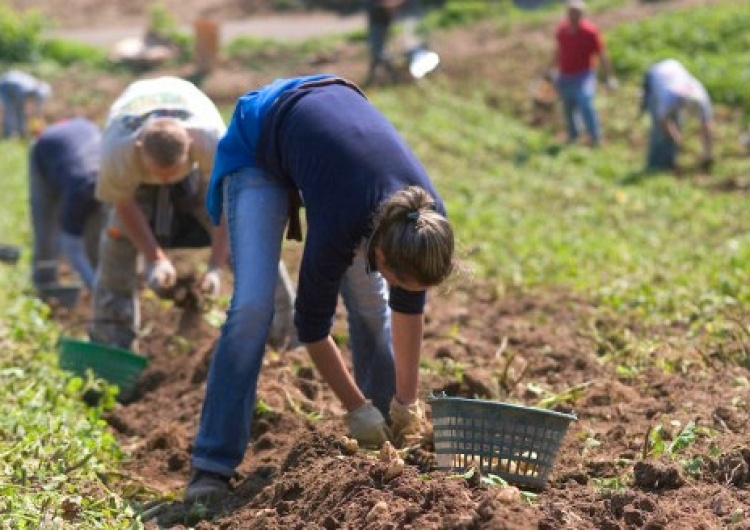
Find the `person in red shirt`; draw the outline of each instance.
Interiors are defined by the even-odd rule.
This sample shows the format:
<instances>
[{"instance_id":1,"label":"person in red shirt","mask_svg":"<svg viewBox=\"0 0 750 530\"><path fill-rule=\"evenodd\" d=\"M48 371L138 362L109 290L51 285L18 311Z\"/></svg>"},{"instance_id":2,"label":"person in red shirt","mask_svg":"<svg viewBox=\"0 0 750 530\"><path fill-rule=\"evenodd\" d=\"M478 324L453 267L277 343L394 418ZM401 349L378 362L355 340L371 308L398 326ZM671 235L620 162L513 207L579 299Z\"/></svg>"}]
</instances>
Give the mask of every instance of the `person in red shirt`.
<instances>
[{"instance_id":1,"label":"person in red shirt","mask_svg":"<svg viewBox=\"0 0 750 530\"><path fill-rule=\"evenodd\" d=\"M552 75L556 80L556 86L563 105L569 143L576 141L579 135L579 121L582 120L593 145L597 145L602 141L598 118L594 105L597 59L600 60L605 70L608 88L617 89L617 83L610 59L606 53L603 40L597 27L584 17L585 5L584 0L567 0L567 18L559 24L556 34L557 44L552 66Z\"/></svg>"}]
</instances>

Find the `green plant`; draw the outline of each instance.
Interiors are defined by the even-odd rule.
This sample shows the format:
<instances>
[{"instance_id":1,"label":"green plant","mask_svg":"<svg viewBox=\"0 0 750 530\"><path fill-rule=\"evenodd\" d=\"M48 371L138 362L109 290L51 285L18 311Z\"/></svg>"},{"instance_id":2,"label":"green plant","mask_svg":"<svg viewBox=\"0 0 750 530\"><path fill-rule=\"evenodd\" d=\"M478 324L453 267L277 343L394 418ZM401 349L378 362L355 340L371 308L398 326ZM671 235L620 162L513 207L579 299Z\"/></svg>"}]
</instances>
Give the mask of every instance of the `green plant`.
<instances>
[{"instance_id":1,"label":"green plant","mask_svg":"<svg viewBox=\"0 0 750 530\"><path fill-rule=\"evenodd\" d=\"M68 66L74 63L81 63L93 68L108 68L111 64L108 59L105 51L98 47L68 40L55 38L43 41L40 46L41 54L47 59L55 62L63 66Z\"/></svg>"},{"instance_id":2,"label":"green plant","mask_svg":"<svg viewBox=\"0 0 750 530\"><path fill-rule=\"evenodd\" d=\"M42 41L41 33L45 26L45 19L37 10L30 10L23 14L19 13L9 6L5 0L0 0L0 61L8 63L33 62L39 60Z\"/></svg>"},{"instance_id":3,"label":"green plant","mask_svg":"<svg viewBox=\"0 0 750 530\"><path fill-rule=\"evenodd\" d=\"M320 412L313 410L306 410L306 408L295 400L288 391L284 391L286 401L292 411L296 414L311 422L316 422L320 420L323 416Z\"/></svg>"},{"instance_id":4,"label":"green plant","mask_svg":"<svg viewBox=\"0 0 750 530\"><path fill-rule=\"evenodd\" d=\"M698 75L707 88L713 100L750 110L750 98L745 87L750 79L750 59L744 51L750 43L748 32L750 25L749 3L745 1L729 2L693 9L683 14L669 12L641 21L620 25L608 34L613 61L619 71L626 75L641 76L652 62L665 58L674 58L683 62L690 70Z\"/></svg>"},{"instance_id":5,"label":"green plant","mask_svg":"<svg viewBox=\"0 0 750 530\"><path fill-rule=\"evenodd\" d=\"M666 455L673 458L696 441L698 434L698 427L695 420L691 420L681 431L676 438L670 440L670 436L662 425L658 425L650 429L647 435L644 450L644 457L649 456L657 456Z\"/></svg>"}]
</instances>

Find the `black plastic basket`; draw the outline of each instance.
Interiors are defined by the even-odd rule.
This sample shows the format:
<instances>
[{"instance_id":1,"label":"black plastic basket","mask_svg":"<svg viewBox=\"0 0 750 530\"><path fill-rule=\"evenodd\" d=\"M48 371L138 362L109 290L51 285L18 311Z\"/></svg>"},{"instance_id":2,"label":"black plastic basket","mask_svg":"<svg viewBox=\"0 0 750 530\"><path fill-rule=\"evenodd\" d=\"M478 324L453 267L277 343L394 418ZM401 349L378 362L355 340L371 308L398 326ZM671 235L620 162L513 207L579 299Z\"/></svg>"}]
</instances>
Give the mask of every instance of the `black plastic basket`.
<instances>
[{"instance_id":1,"label":"black plastic basket","mask_svg":"<svg viewBox=\"0 0 750 530\"><path fill-rule=\"evenodd\" d=\"M37 290L41 299L49 304L67 308L72 308L77 305L80 293L82 289L81 285L77 284L72 284L66 285L55 283L43 284L38 286Z\"/></svg>"},{"instance_id":2,"label":"black plastic basket","mask_svg":"<svg viewBox=\"0 0 750 530\"><path fill-rule=\"evenodd\" d=\"M449 471L463 471L472 466L478 466L482 473L496 475L515 485L537 489L543 489L545 485L570 422L577 419L574 415L541 409L491 401L446 397L436 397L429 400L432 410L437 469Z\"/></svg>"}]
</instances>

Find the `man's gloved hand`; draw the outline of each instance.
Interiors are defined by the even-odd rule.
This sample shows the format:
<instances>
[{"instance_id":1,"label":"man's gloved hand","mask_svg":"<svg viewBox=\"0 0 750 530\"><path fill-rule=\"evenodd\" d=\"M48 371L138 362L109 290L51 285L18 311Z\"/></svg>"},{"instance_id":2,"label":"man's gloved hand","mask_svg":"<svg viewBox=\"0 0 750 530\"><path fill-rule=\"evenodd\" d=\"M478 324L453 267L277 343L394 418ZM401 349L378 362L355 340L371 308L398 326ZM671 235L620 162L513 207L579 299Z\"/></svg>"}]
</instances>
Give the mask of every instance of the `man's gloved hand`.
<instances>
[{"instance_id":1,"label":"man's gloved hand","mask_svg":"<svg viewBox=\"0 0 750 530\"><path fill-rule=\"evenodd\" d=\"M177 272L170 260L165 258L156 260L148 265L146 272L147 283L150 288L158 292L172 287L176 284L177 276Z\"/></svg>"},{"instance_id":2,"label":"man's gloved hand","mask_svg":"<svg viewBox=\"0 0 750 530\"><path fill-rule=\"evenodd\" d=\"M210 267L201 280L200 285L201 291L208 296L212 297L216 297L220 294L221 283L220 272L218 268L214 267Z\"/></svg>"},{"instance_id":3,"label":"man's gloved hand","mask_svg":"<svg viewBox=\"0 0 750 530\"><path fill-rule=\"evenodd\" d=\"M617 79L613 76L611 76L606 79L606 85L608 89L612 91L616 91L619 87L619 83Z\"/></svg>"},{"instance_id":4,"label":"man's gloved hand","mask_svg":"<svg viewBox=\"0 0 750 530\"><path fill-rule=\"evenodd\" d=\"M358 441L361 446L378 447L384 442L390 439L390 433L382 413L369 401L363 405L347 413L345 417L345 422L348 428L350 435Z\"/></svg>"},{"instance_id":5,"label":"man's gloved hand","mask_svg":"<svg viewBox=\"0 0 750 530\"><path fill-rule=\"evenodd\" d=\"M393 438L397 447L404 447L419 444L429 428L422 403L418 400L412 404L408 405L402 405L395 396L391 402L390 406L391 428L393 434Z\"/></svg>"}]
</instances>

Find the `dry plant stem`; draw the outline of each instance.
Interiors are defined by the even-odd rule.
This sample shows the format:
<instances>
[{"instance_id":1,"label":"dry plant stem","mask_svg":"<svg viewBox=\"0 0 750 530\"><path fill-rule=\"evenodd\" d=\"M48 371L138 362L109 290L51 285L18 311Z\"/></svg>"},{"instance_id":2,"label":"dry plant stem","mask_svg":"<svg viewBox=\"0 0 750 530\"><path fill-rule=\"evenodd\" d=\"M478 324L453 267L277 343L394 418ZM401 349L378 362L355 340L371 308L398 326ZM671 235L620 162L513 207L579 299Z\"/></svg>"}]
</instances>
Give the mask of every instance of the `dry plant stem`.
<instances>
[{"instance_id":1,"label":"dry plant stem","mask_svg":"<svg viewBox=\"0 0 750 530\"><path fill-rule=\"evenodd\" d=\"M644 461L647 459L649 451L650 445L649 438L650 440L650 435L652 428L653 427L649 426L645 434L642 448L642 452L641 456Z\"/></svg>"},{"instance_id":2,"label":"dry plant stem","mask_svg":"<svg viewBox=\"0 0 750 530\"><path fill-rule=\"evenodd\" d=\"M365 403L365 398L357 386L345 364L338 348L332 338L329 336L319 341L307 344L307 350L315 366L347 411L352 411Z\"/></svg>"}]
</instances>

